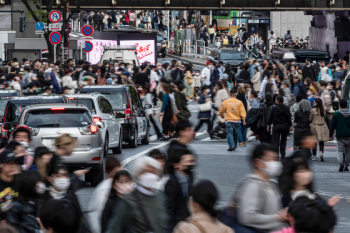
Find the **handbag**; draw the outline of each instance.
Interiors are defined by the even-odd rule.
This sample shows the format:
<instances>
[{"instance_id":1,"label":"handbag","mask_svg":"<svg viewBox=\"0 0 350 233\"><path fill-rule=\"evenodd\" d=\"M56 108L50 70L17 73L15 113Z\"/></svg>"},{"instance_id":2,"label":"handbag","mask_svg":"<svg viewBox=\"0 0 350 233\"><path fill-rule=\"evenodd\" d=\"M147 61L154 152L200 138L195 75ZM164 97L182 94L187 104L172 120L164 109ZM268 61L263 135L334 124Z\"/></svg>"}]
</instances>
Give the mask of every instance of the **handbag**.
<instances>
[{"instance_id":1,"label":"handbag","mask_svg":"<svg viewBox=\"0 0 350 233\"><path fill-rule=\"evenodd\" d=\"M143 205L142 205L138 196L135 190L133 193L133 194L135 198L137 203L143 219L146 226L147 232L145 233L154 233L153 228L150 223L144 210Z\"/></svg>"},{"instance_id":2,"label":"handbag","mask_svg":"<svg viewBox=\"0 0 350 233\"><path fill-rule=\"evenodd\" d=\"M198 107L200 112L204 112L209 111L212 109L212 101L208 101L203 104L199 104Z\"/></svg>"}]
</instances>

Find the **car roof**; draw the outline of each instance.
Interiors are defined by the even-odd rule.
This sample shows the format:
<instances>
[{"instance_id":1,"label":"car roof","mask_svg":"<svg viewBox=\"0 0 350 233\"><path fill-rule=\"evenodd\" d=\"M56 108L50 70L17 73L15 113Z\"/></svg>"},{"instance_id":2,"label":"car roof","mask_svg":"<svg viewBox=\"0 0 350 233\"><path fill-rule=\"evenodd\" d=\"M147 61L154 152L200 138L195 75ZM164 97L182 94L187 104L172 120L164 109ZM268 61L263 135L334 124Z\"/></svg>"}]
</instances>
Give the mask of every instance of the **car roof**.
<instances>
[{"instance_id":1,"label":"car roof","mask_svg":"<svg viewBox=\"0 0 350 233\"><path fill-rule=\"evenodd\" d=\"M92 93L88 93L72 94L68 94L64 96L67 96L69 98L71 97L85 99L91 99L96 98L102 96L100 97L104 97L104 95L98 92L94 92Z\"/></svg>"},{"instance_id":2,"label":"car roof","mask_svg":"<svg viewBox=\"0 0 350 233\"><path fill-rule=\"evenodd\" d=\"M57 108L74 109L84 109L88 111L89 111L87 107L85 105L81 104L62 104L59 103L55 104L46 104L30 105L26 106L25 109L30 110L35 110Z\"/></svg>"},{"instance_id":3,"label":"car roof","mask_svg":"<svg viewBox=\"0 0 350 233\"><path fill-rule=\"evenodd\" d=\"M124 88L132 85L128 84L112 84L110 85L88 85L83 87L82 89L89 88L93 89L96 88L96 89L99 88L97 89L106 88L119 88L117 89L122 88Z\"/></svg>"},{"instance_id":4,"label":"car roof","mask_svg":"<svg viewBox=\"0 0 350 233\"><path fill-rule=\"evenodd\" d=\"M11 100L19 100L36 99L55 99L66 98L66 96L62 95L47 96L43 95L36 95L32 96L20 96L22 97L17 96L11 97Z\"/></svg>"},{"instance_id":5,"label":"car roof","mask_svg":"<svg viewBox=\"0 0 350 233\"><path fill-rule=\"evenodd\" d=\"M220 52L224 52L237 53L241 53L239 54L243 53L239 51L234 49L228 48L222 48L221 47Z\"/></svg>"}]
</instances>

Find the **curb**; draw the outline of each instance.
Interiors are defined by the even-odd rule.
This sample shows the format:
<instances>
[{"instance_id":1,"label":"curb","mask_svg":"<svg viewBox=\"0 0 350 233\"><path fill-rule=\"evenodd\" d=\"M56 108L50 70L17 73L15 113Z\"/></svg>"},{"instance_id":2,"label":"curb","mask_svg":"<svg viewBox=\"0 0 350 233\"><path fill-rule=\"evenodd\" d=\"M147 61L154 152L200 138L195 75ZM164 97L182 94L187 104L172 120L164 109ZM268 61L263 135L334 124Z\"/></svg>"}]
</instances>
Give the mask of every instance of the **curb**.
<instances>
[{"instance_id":1,"label":"curb","mask_svg":"<svg viewBox=\"0 0 350 233\"><path fill-rule=\"evenodd\" d=\"M202 62L204 63L198 61L194 61L186 57L182 57L175 55L171 54L167 54L166 56L177 59L181 60L194 64L204 66L206 66L206 62Z\"/></svg>"}]
</instances>

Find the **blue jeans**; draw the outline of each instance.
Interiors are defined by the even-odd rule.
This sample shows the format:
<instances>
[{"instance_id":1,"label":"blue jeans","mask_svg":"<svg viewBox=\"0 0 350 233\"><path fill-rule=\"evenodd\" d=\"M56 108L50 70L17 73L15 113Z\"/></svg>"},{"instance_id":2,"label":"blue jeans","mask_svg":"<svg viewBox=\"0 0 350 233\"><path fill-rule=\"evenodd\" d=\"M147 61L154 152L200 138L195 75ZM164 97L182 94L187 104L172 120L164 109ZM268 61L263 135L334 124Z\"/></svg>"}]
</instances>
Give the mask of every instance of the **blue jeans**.
<instances>
[{"instance_id":1,"label":"blue jeans","mask_svg":"<svg viewBox=\"0 0 350 233\"><path fill-rule=\"evenodd\" d=\"M158 23L154 23L154 29L157 30L158 30Z\"/></svg>"},{"instance_id":2,"label":"blue jeans","mask_svg":"<svg viewBox=\"0 0 350 233\"><path fill-rule=\"evenodd\" d=\"M204 45L204 38L200 38L201 42L201 47L205 46Z\"/></svg>"},{"instance_id":3,"label":"blue jeans","mask_svg":"<svg viewBox=\"0 0 350 233\"><path fill-rule=\"evenodd\" d=\"M246 135L247 127L243 125L243 123L242 121L239 125L238 141L240 143L246 142Z\"/></svg>"},{"instance_id":4,"label":"blue jeans","mask_svg":"<svg viewBox=\"0 0 350 233\"><path fill-rule=\"evenodd\" d=\"M230 122L226 122L226 123L227 141L230 149L233 148L237 148L237 144L239 128L240 124L238 123Z\"/></svg>"},{"instance_id":5,"label":"blue jeans","mask_svg":"<svg viewBox=\"0 0 350 233\"><path fill-rule=\"evenodd\" d=\"M247 51L245 52L247 57L250 58L251 56L251 52Z\"/></svg>"}]
</instances>

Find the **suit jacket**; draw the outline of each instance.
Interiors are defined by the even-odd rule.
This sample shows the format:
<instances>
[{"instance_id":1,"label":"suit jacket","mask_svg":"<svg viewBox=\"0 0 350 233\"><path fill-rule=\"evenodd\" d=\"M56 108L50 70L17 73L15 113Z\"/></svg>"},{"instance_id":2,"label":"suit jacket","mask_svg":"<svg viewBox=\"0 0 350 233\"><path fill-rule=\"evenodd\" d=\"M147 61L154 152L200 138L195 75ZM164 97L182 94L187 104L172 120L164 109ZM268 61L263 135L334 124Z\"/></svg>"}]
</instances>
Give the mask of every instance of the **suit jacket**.
<instances>
[{"instance_id":1,"label":"suit jacket","mask_svg":"<svg viewBox=\"0 0 350 233\"><path fill-rule=\"evenodd\" d=\"M178 179L175 174L170 174L169 179L166 185L165 184L165 189L164 191L167 197L166 206L167 212L169 219L169 227L171 230L181 221L183 221L190 216L190 213L187 206L188 196L183 194L182 187L178 180ZM192 189L190 183L189 185L189 190ZM192 192L188 192L189 194Z\"/></svg>"}]
</instances>

